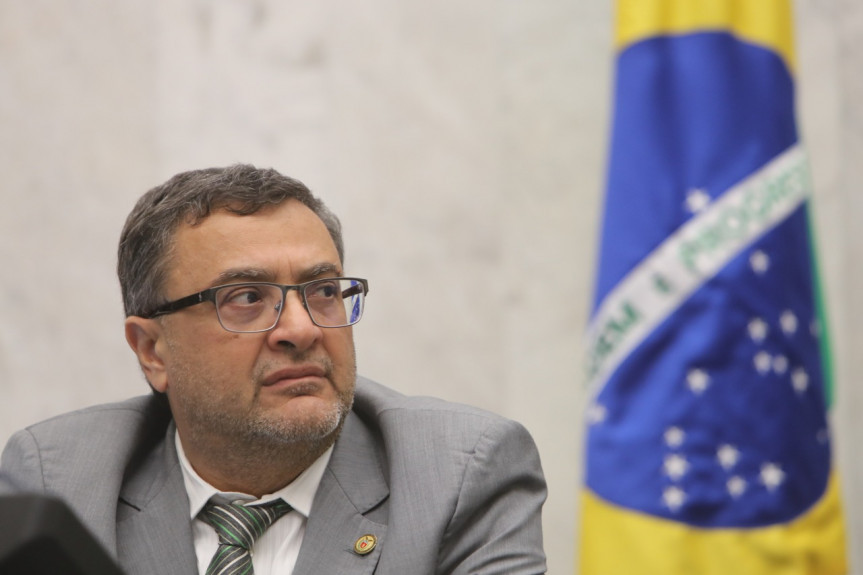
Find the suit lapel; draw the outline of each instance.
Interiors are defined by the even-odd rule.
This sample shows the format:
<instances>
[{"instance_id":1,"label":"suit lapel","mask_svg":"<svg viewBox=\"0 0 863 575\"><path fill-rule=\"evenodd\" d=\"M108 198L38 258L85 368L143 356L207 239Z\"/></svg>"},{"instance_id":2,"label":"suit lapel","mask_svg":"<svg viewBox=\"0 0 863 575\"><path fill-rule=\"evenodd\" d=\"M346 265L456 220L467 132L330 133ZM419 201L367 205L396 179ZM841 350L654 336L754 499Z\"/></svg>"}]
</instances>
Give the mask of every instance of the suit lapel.
<instances>
[{"instance_id":1,"label":"suit lapel","mask_svg":"<svg viewBox=\"0 0 863 575\"><path fill-rule=\"evenodd\" d=\"M293 575L312 575L324 572L331 573L371 574L377 565L385 541L387 517L386 501L390 493L382 469L381 456L370 432L352 412L334 448L333 454L315 497L296 567ZM365 550L373 545L372 550L364 554L356 551L355 546L360 539L367 535Z\"/></svg>"},{"instance_id":2,"label":"suit lapel","mask_svg":"<svg viewBox=\"0 0 863 575\"><path fill-rule=\"evenodd\" d=\"M333 454L315 497L294 575L314 575L324 572L332 573L369 574L374 572L386 540L388 486L383 471L382 456L371 433L352 411L334 448ZM129 471L120 495L117 514L117 557L127 575L150 575L155 572L165 575L190 575L198 572L188 502L174 442L175 427L171 423L162 443L148 454L135 469ZM373 536L374 548L365 554L355 551L356 542L368 535ZM366 538L366 549L371 540Z\"/></svg>"},{"instance_id":3,"label":"suit lapel","mask_svg":"<svg viewBox=\"0 0 863 575\"><path fill-rule=\"evenodd\" d=\"M150 575L156 572L166 575L189 575L197 573L197 565L189 515L189 504L185 489L174 442L174 427L172 423L168 428L165 440L127 479L120 496L117 523L117 551L119 562L128 575Z\"/></svg>"}]
</instances>

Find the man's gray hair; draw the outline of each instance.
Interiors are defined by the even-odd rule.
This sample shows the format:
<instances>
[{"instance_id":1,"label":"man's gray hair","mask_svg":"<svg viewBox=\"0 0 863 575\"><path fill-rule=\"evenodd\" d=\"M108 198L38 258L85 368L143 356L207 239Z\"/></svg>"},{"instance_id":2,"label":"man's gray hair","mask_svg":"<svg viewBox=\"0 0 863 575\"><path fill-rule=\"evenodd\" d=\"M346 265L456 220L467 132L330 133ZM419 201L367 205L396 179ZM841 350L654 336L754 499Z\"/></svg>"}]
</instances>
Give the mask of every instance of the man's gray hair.
<instances>
[{"instance_id":1,"label":"man's gray hair","mask_svg":"<svg viewBox=\"0 0 863 575\"><path fill-rule=\"evenodd\" d=\"M249 215L267 207L278 205L288 200L297 200L309 208L323 221L335 244L340 258L344 262L344 250L340 221L303 183L283 175L272 169L260 169L250 165L239 164L224 168L214 168L184 172L176 175L163 184L150 190L141 197L127 218L120 238L117 269L126 316L144 316L164 302L162 290L171 256L175 234L180 224L196 225L218 210L223 210L240 215Z\"/></svg>"}]
</instances>

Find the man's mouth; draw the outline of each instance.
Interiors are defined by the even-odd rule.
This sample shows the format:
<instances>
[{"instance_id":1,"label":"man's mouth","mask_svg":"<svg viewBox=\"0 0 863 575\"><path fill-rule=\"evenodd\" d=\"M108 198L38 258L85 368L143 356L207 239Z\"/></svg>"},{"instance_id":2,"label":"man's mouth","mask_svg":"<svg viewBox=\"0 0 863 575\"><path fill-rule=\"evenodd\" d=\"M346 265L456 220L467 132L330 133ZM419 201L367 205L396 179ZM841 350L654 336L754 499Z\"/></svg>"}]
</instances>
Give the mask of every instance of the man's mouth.
<instances>
[{"instance_id":1,"label":"man's mouth","mask_svg":"<svg viewBox=\"0 0 863 575\"><path fill-rule=\"evenodd\" d=\"M296 391L307 387L311 390L319 388L322 379L327 377L327 372L322 366L311 364L310 365L294 366L277 370L268 375L263 381L262 387L270 387L275 385L297 387Z\"/></svg>"}]
</instances>

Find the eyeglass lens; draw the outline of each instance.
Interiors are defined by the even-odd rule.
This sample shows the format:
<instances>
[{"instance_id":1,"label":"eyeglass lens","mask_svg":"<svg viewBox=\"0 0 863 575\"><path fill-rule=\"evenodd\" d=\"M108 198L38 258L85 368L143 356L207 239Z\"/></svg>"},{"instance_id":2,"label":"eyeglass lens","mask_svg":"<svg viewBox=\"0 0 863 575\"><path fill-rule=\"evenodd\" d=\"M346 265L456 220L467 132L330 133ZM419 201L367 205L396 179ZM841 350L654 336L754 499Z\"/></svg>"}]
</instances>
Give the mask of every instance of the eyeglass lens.
<instances>
[{"instance_id":1,"label":"eyeglass lens","mask_svg":"<svg viewBox=\"0 0 863 575\"><path fill-rule=\"evenodd\" d=\"M262 284L237 284L223 287L215 293L215 302L220 322L226 330L240 332L266 331L272 328L278 320L280 310L283 305L283 290L276 285ZM359 321L362 314L364 290L363 285L355 280L345 279L325 279L304 284L303 293L307 309L314 323L322 327L341 327L351 325Z\"/></svg>"}]
</instances>

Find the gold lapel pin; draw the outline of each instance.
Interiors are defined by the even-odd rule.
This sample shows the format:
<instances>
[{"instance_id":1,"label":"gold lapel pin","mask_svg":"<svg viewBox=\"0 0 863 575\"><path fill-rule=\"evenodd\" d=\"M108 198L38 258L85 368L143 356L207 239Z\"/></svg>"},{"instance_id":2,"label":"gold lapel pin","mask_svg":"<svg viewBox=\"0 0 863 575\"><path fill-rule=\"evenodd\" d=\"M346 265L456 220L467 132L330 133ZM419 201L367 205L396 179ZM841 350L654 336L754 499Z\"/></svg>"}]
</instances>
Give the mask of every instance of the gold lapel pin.
<instances>
[{"instance_id":1,"label":"gold lapel pin","mask_svg":"<svg viewBox=\"0 0 863 575\"><path fill-rule=\"evenodd\" d=\"M360 555L365 555L371 552L376 547L377 541L377 536L370 534L366 534L359 538L354 545L354 552Z\"/></svg>"}]
</instances>

